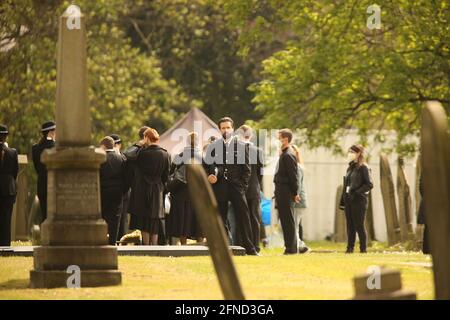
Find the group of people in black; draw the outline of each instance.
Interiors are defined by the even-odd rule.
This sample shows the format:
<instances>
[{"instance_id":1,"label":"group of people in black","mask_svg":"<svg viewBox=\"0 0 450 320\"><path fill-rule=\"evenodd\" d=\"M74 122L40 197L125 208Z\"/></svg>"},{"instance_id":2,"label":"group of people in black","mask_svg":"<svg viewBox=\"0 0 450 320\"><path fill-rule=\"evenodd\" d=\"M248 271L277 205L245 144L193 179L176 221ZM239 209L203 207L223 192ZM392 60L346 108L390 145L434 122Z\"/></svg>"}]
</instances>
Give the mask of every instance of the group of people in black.
<instances>
[{"instance_id":1,"label":"group of people in black","mask_svg":"<svg viewBox=\"0 0 450 320\"><path fill-rule=\"evenodd\" d=\"M261 219L261 201L264 158L262 150L252 143L253 129L245 124L235 132L233 119L226 117L219 120L218 125L222 138L211 137L206 146L201 149L198 136L195 132L189 133L184 150L172 158L168 151L159 145L159 134L155 129L145 126L138 131L139 141L123 151L121 138L116 133L105 137L100 142L100 147L106 154L106 160L100 167L101 214L108 226L109 243L113 245L130 230L141 230L143 245L171 244L171 238L178 238L181 244L186 244L189 238L204 243L204 236L189 195L186 174L186 165L193 163L202 164L216 197L222 221L231 244L244 247L248 255L259 255L261 241L267 237ZM293 143L293 132L288 129L281 129L277 135L281 146L273 182L275 186L274 197L283 233L286 255L309 252L303 240L301 221L302 211L306 206L303 165L299 150ZM366 252L366 234L364 224L368 201L368 195L373 186L369 167L365 162L363 145L353 145L348 150L349 164L344 180L344 186L340 207L345 211L348 238L347 253L353 253L357 233L360 241L360 252ZM16 150L8 147L6 140L9 132L5 125L0 125L0 246L9 246L11 239L11 216L16 194L16 181L18 173L18 155ZM55 147L56 124L50 121L43 124L41 128L42 138L32 148L33 163L37 173L37 190L43 221L47 218L47 173L45 165L41 161L42 151ZM234 224L229 224L230 204L234 215ZM167 202L166 197L170 200L170 210Z\"/></svg>"}]
</instances>

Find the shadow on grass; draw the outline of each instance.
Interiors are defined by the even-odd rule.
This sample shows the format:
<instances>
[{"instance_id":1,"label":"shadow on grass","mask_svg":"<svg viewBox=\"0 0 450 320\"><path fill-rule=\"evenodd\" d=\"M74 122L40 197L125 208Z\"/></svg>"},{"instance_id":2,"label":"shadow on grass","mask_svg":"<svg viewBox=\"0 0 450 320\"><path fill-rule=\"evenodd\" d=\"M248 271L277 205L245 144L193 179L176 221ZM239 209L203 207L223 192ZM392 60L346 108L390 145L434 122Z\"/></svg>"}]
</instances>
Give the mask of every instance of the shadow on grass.
<instances>
[{"instance_id":1,"label":"shadow on grass","mask_svg":"<svg viewBox=\"0 0 450 320\"><path fill-rule=\"evenodd\" d=\"M0 291L16 289L28 289L29 287L29 279L14 279L1 283L0 284Z\"/></svg>"}]
</instances>

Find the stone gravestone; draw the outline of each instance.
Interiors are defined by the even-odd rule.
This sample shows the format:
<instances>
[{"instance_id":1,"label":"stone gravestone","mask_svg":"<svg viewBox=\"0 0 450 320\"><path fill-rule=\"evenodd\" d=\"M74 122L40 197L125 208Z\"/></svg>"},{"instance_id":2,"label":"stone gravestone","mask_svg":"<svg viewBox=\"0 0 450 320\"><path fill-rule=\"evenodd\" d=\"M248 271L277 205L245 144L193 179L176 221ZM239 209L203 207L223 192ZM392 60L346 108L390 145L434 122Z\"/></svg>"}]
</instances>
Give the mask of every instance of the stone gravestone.
<instances>
[{"instance_id":1,"label":"stone gravestone","mask_svg":"<svg viewBox=\"0 0 450 320\"><path fill-rule=\"evenodd\" d=\"M381 190L386 219L387 230L388 240L388 244L391 246L399 243L401 239L399 222L398 219L395 201L395 190L392 176L388 159L386 155L382 153L380 156L380 174Z\"/></svg>"},{"instance_id":2,"label":"stone gravestone","mask_svg":"<svg viewBox=\"0 0 450 320\"><path fill-rule=\"evenodd\" d=\"M76 6L70 6L61 17L59 23L58 56L57 91L56 105L57 141L56 148L45 151L42 156L42 161L46 164L48 171L48 217L41 227L41 238L42 246L34 249L34 269L30 273L30 283L33 288L69 287L68 281L71 271L78 269L81 287L116 285L121 284L121 274L118 270L118 256L116 247L108 246L107 226L100 213L99 168L101 163L105 161L105 154L90 146L91 136L91 124L87 93L86 40L85 18Z\"/></svg>"},{"instance_id":3,"label":"stone gravestone","mask_svg":"<svg viewBox=\"0 0 450 320\"><path fill-rule=\"evenodd\" d=\"M398 159L397 180L398 207L401 232L401 238L403 243L408 243L409 245L413 245L414 239L414 233L412 221L412 202L409 185L407 181L406 176L404 169L404 159L399 157Z\"/></svg>"},{"instance_id":4,"label":"stone gravestone","mask_svg":"<svg viewBox=\"0 0 450 320\"><path fill-rule=\"evenodd\" d=\"M207 179L206 173L200 164L191 164L187 166L187 177L189 193L201 228L206 235L208 245L218 279L225 299L230 300L244 300L244 294L233 262L223 224L218 209L217 203L211 186Z\"/></svg>"},{"instance_id":5,"label":"stone gravestone","mask_svg":"<svg viewBox=\"0 0 450 320\"><path fill-rule=\"evenodd\" d=\"M340 201L343 190L343 185L339 185L336 192L335 211L334 235L334 241L337 242L346 242L347 240L346 221L345 212L339 208Z\"/></svg>"},{"instance_id":6,"label":"stone gravestone","mask_svg":"<svg viewBox=\"0 0 450 320\"><path fill-rule=\"evenodd\" d=\"M416 207L414 219L417 221L419 210L421 198L419 186L420 185L421 167L421 158L420 153L416 160L415 181L415 209ZM420 251L423 246L423 237L424 227L421 223L416 225L415 234L415 249Z\"/></svg>"},{"instance_id":7,"label":"stone gravestone","mask_svg":"<svg viewBox=\"0 0 450 320\"><path fill-rule=\"evenodd\" d=\"M365 222L365 226L367 231L367 236L368 246L370 246L372 241L376 241L374 224L373 213L373 207L372 192L370 192L368 196L368 205Z\"/></svg>"},{"instance_id":8,"label":"stone gravestone","mask_svg":"<svg viewBox=\"0 0 450 320\"><path fill-rule=\"evenodd\" d=\"M424 192L425 217L429 230L429 238L433 264L435 291L435 295L436 299L450 299L450 186L450 147L448 121L447 116L442 106L437 102L428 102L422 113L421 145L422 155L422 173Z\"/></svg>"},{"instance_id":9,"label":"stone gravestone","mask_svg":"<svg viewBox=\"0 0 450 320\"><path fill-rule=\"evenodd\" d=\"M17 179L17 196L13 211L11 231L11 239L13 240L28 241L28 219L27 215L28 197L28 183L27 170L28 160L26 155L18 155L19 171Z\"/></svg>"},{"instance_id":10,"label":"stone gravestone","mask_svg":"<svg viewBox=\"0 0 450 320\"><path fill-rule=\"evenodd\" d=\"M413 300L418 299L415 292L402 290L401 273L397 270L391 270L376 266L373 266L373 269L366 273L355 277L354 282L355 293L354 300Z\"/></svg>"}]
</instances>

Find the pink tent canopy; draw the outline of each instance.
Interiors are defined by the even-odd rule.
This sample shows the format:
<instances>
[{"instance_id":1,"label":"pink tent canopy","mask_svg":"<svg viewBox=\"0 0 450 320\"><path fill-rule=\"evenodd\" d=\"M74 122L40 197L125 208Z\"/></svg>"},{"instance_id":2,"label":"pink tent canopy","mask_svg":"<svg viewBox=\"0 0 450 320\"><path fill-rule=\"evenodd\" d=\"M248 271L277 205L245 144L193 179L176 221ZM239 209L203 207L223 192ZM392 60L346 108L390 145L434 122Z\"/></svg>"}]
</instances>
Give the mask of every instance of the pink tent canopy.
<instances>
[{"instance_id":1,"label":"pink tent canopy","mask_svg":"<svg viewBox=\"0 0 450 320\"><path fill-rule=\"evenodd\" d=\"M201 148L211 136L220 137L220 132L216 124L200 110L196 108L193 108L188 112L177 122L169 129L160 136L160 145L167 150L173 155L180 153L186 145L188 133L193 131L198 134L200 145Z\"/></svg>"}]
</instances>

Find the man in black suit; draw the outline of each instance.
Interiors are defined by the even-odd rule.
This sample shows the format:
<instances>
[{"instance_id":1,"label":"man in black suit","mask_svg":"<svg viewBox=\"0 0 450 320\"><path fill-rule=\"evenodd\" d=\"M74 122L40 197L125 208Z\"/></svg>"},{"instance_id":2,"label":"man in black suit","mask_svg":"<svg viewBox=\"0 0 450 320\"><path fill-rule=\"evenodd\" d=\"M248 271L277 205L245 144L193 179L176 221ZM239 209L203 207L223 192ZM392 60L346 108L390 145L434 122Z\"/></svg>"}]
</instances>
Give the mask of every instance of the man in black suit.
<instances>
[{"instance_id":1,"label":"man in black suit","mask_svg":"<svg viewBox=\"0 0 450 320\"><path fill-rule=\"evenodd\" d=\"M111 245L115 245L117 240L119 224L122 211L122 202L124 190L124 170L125 160L122 155L118 154L114 148L114 140L110 137L106 137L101 140L100 146L106 153L106 162L102 163L100 169L101 208L103 218L107 223L108 227L109 243Z\"/></svg>"},{"instance_id":2,"label":"man in black suit","mask_svg":"<svg viewBox=\"0 0 450 320\"><path fill-rule=\"evenodd\" d=\"M56 126L54 122L50 121L43 124L41 128L42 136L41 140L37 144L33 145L32 150L32 157L35 169L37 173L37 193L39 200L42 215L42 219L41 223L44 222L47 217L47 170L45 165L41 161L41 155L45 149L49 149L55 147Z\"/></svg>"},{"instance_id":3,"label":"man in black suit","mask_svg":"<svg viewBox=\"0 0 450 320\"><path fill-rule=\"evenodd\" d=\"M293 136L292 131L288 129L283 129L279 131L278 138L281 143L281 152L277 166L276 172L274 177L275 189L275 200L278 211L281 224L283 230L283 234L285 245L285 250L284 254L294 254L298 253L298 246L292 202L300 202L300 197L298 194L299 183L298 178L298 172L296 155L290 146Z\"/></svg>"},{"instance_id":4,"label":"man in black suit","mask_svg":"<svg viewBox=\"0 0 450 320\"><path fill-rule=\"evenodd\" d=\"M246 193L246 198L250 213L250 219L252 230L252 240L255 247L258 252L260 251L260 245L259 247L260 240L265 238L264 226L262 224L260 201L260 195L262 188L263 169L264 165L263 151L258 147L254 145L251 141L253 134L252 128L246 125L242 125L237 131L239 137L242 142L245 143L248 148L249 156L249 162L251 169L251 174L248 187Z\"/></svg>"},{"instance_id":5,"label":"man in black suit","mask_svg":"<svg viewBox=\"0 0 450 320\"><path fill-rule=\"evenodd\" d=\"M124 235L128 233L128 216L129 194L130 196L129 188L124 187L128 190L125 190L123 197L122 204L122 209L121 218L119 223L118 234L117 239L120 240ZM108 135L114 140L114 148L118 154L120 154L125 161L126 159L125 155L121 152L122 146L122 141L119 135L117 134L110 134L112 135Z\"/></svg>"},{"instance_id":6,"label":"man in black suit","mask_svg":"<svg viewBox=\"0 0 450 320\"><path fill-rule=\"evenodd\" d=\"M258 255L252 240L252 231L250 221L250 215L248 205L245 196L251 173L249 162L249 157L248 148L233 135L234 129L233 119L226 117L219 120L218 125L223 138L216 140L208 146L205 157L206 169L208 176L208 180L213 186L214 192L218 202L219 210L227 232L229 235L229 230L227 218L228 208L229 201L232 203L236 217L236 229L238 236L238 244L244 247L248 255Z\"/></svg>"},{"instance_id":7,"label":"man in black suit","mask_svg":"<svg viewBox=\"0 0 450 320\"><path fill-rule=\"evenodd\" d=\"M13 207L17 192L16 181L18 173L18 154L16 150L8 147L6 144L6 139L9 132L5 125L0 125L0 246L10 246L11 242L11 219Z\"/></svg>"}]
</instances>

